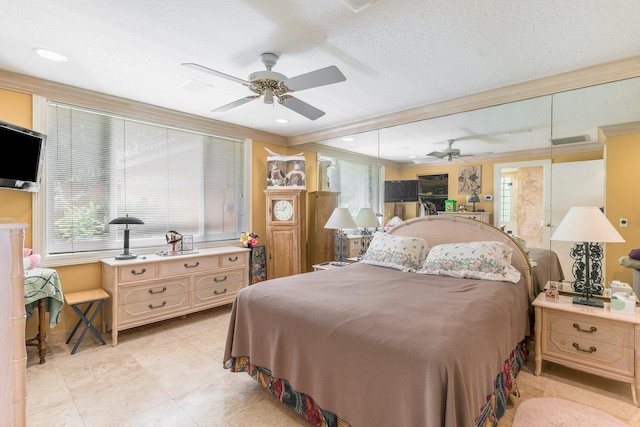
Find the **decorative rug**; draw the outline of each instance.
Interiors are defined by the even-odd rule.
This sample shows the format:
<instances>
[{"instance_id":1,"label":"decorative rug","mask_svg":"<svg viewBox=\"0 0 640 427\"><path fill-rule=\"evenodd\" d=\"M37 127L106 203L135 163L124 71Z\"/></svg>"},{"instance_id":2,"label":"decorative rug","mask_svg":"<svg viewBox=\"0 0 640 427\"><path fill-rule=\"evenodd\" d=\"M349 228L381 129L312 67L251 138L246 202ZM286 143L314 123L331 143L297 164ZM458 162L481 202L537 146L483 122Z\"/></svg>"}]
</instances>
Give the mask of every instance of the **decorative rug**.
<instances>
[{"instance_id":1,"label":"decorative rug","mask_svg":"<svg viewBox=\"0 0 640 427\"><path fill-rule=\"evenodd\" d=\"M512 427L576 427L580 426L599 427L629 427L625 423L609 414L585 405L567 400L556 398L533 398L524 401L517 406L513 420Z\"/></svg>"}]
</instances>

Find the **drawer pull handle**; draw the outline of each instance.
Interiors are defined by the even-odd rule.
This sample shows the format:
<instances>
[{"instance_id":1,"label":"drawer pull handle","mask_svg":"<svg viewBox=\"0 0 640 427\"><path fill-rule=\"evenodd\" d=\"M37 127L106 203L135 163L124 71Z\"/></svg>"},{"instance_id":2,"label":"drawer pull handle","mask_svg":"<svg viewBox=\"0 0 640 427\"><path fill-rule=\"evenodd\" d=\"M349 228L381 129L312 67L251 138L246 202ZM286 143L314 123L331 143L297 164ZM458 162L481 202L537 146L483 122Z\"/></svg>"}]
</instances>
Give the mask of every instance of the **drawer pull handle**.
<instances>
[{"instance_id":1,"label":"drawer pull handle","mask_svg":"<svg viewBox=\"0 0 640 427\"><path fill-rule=\"evenodd\" d=\"M215 277L214 280L216 282L223 282L227 280L227 276L225 274L225 276L221 278L219 277ZM226 288L225 291L226 293Z\"/></svg>"},{"instance_id":2,"label":"drawer pull handle","mask_svg":"<svg viewBox=\"0 0 640 427\"><path fill-rule=\"evenodd\" d=\"M146 269L144 268L139 272L138 272L134 269L131 270L131 274L136 275L140 275L145 273L146 271Z\"/></svg>"},{"instance_id":3,"label":"drawer pull handle","mask_svg":"<svg viewBox=\"0 0 640 427\"><path fill-rule=\"evenodd\" d=\"M152 290L154 289L149 289L149 291L147 291L151 294L159 294L164 292L168 289L165 287L163 287L162 290L156 291Z\"/></svg>"},{"instance_id":4,"label":"drawer pull handle","mask_svg":"<svg viewBox=\"0 0 640 427\"><path fill-rule=\"evenodd\" d=\"M235 258L228 257L228 261L233 262L237 261L238 260L238 256L233 257Z\"/></svg>"},{"instance_id":5,"label":"drawer pull handle","mask_svg":"<svg viewBox=\"0 0 640 427\"><path fill-rule=\"evenodd\" d=\"M578 343L573 343L573 347L580 351L588 353L592 353L596 351L596 348L592 346L588 349L582 349Z\"/></svg>"},{"instance_id":6,"label":"drawer pull handle","mask_svg":"<svg viewBox=\"0 0 640 427\"><path fill-rule=\"evenodd\" d=\"M216 290L214 290L214 295L219 295L223 294L227 292L227 288L224 288L224 290L220 292L219 292Z\"/></svg>"},{"instance_id":7,"label":"drawer pull handle","mask_svg":"<svg viewBox=\"0 0 640 427\"><path fill-rule=\"evenodd\" d=\"M166 301L162 301L164 302L160 305L156 306L154 306L151 304L148 305L149 309L153 309L165 307L167 302Z\"/></svg>"},{"instance_id":8,"label":"drawer pull handle","mask_svg":"<svg viewBox=\"0 0 640 427\"><path fill-rule=\"evenodd\" d=\"M356 246L360 244L359 240L354 240L353 242L353 246L354 245Z\"/></svg>"},{"instance_id":9,"label":"drawer pull handle","mask_svg":"<svg viewBox=\"0 0 640 427\"><path fill-rule=\"evenodd\" d=\"M190 265L186 263L184 265L185 268L194 268L199 266L199 262L194 263L196 264Z\"/></svg>"},{"instance_id":10,"label":"drawer pull handle","mask_svg":"<svg viewBox=\"0 0 640 427\"><path fill-rule=\"evenodd\" d=\"M582 329L578 323L574 323L573 326L578 331L588 333L593 333L597 331L597 329L595 326L591 326L589 330Z\"/></svg>"}]
</instances>

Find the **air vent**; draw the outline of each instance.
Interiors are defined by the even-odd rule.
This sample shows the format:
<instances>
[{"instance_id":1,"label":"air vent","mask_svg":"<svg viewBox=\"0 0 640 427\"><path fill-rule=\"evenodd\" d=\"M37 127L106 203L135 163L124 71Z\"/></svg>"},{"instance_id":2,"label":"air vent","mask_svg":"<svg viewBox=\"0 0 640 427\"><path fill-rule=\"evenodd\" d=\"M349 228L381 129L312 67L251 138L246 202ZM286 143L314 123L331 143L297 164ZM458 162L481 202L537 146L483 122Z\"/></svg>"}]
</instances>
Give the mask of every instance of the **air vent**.
<instances>
[{"instance_id":1,"label":"air vent","mask_svg":"<svg viewBox=\"0 0 640 427\"><path fill-rule=\"evenodd\" d=\"M574 136L562 138L552 139L551 142L554 145L561 145L577 143L588 142L590 139L589 135L577 135L579 136Z\"/></svg>"}]
</instances>

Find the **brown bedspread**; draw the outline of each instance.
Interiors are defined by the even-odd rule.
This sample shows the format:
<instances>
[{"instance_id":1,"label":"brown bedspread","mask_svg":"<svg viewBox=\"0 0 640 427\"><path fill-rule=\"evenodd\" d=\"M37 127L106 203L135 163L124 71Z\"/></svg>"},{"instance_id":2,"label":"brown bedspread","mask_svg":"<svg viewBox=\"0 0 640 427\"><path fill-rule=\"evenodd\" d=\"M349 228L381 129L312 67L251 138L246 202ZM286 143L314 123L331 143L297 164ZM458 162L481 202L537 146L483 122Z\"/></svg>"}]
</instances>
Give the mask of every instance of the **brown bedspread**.
<instances>
[{"instance_id":1,"label":"brown bedspread","mask_svg":"<svg viewBox=\"0 0 640 427\"><path fill-rule=\"evenodd\" d=\"M317 404L355 426L472 426L493 387L493 382L511 351L527 332L528 292L523 282L518 284L402 273L392 269L356 263L350 266L272 280L241 289L234 302L224 357L225 362L233 357L248 356L253 364L269 369L274 377L287 379L295 390L311 395Z\"/></svg>"},{"instance_id":2,"label":"brown bedspread","mask_svg":"<svg viewBox=\"0 0 640 427\"><path fill-rule=\"evenodd\" d=\"M531 260L535 265L532 270L533 289L536 295L544 289L548 281L560 281L564 280L564 274L557 254L552 250L540 248L529 248L529 256Z\"/></svg>"}]
</instances>

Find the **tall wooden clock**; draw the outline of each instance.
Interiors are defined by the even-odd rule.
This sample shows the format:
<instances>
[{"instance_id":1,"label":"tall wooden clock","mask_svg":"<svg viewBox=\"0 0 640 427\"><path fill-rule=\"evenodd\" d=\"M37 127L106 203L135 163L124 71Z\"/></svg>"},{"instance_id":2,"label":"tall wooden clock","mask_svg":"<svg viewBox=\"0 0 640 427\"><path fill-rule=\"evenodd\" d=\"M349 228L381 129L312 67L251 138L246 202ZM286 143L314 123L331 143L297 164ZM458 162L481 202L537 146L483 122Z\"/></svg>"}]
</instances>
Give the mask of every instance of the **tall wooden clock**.
<instances>
[{"instance_id":1,"label":"tall wooden clock","mask_svg":"<svg viewBox=\"0 0 640 427\"><path fill-rule=\"evenodd\" d=\"M269 279L306 272L306 191L299 189L269 189L264 191L266 195L267 229L267 274Z\"/></svg>"}]
</instances>

